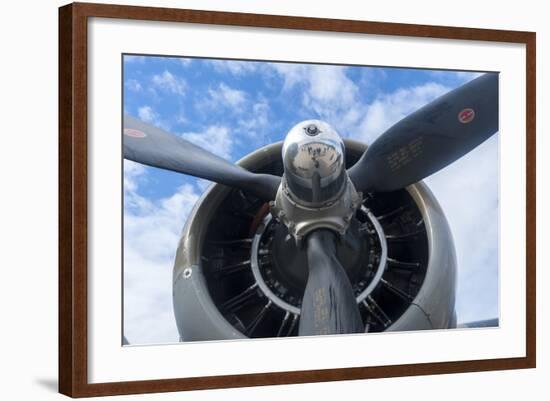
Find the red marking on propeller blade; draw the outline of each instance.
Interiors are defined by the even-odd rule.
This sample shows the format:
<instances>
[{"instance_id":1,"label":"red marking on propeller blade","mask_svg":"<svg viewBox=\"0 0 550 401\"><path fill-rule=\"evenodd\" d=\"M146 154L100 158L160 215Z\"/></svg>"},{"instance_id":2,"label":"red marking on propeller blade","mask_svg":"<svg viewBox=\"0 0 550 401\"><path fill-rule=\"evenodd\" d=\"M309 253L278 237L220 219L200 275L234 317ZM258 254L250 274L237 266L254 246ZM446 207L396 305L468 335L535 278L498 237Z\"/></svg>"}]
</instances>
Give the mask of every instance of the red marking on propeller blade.
<instances>
[{"instance_id":1,"label":"red marking on propeller blade","mask_svg":"<svg viewBox=\"0 0 550 401\"><path fill-rule=\"evenodd\" d=\"M124 135L125 135L136 138L142 138L146 137L146 134L143 132L135 129L131 129L125 128L124 131Z\"/></svg>"},{"instance_id":2,"label":"red marking on propeller blade","mask_svg":"<svg viewBox=\"0 0 550 401\"><path fill-rule=\"evenodd\" d=\"M471 108L464 108L458 115L458 119L461 123L466 124L471 122L475 117L475 111Z\"/></svg>"}]
</instances>

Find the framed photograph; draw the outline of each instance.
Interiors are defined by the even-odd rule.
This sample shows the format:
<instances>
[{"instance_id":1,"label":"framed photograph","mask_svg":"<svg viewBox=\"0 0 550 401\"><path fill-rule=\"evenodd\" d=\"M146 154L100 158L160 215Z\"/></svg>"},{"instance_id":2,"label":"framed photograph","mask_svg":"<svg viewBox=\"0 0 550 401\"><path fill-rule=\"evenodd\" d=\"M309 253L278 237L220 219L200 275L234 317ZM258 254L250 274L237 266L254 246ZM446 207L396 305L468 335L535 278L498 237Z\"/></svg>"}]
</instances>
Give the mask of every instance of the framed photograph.
<instances>
[{"instance_id":1,"label":"framed photograph","mask_svg":"<svg viewBox=\"0 0 550 401\"><path fill-rule=\"evenodd\" d=\"M73 397L95 396L527 368L535 368L535 33L176 9L73 3L59 9L59 391Z\"/></svg>"}]
</instances>

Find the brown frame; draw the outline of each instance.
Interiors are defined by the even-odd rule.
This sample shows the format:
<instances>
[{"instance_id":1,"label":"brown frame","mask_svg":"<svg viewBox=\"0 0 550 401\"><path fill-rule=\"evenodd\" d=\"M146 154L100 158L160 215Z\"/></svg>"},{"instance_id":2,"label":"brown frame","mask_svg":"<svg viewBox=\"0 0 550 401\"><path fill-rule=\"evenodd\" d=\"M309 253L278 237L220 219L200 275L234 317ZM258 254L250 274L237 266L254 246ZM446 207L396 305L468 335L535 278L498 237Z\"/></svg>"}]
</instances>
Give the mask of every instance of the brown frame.
<instances>
[{"instance_id":1,"label":"brown frame","mask_svg":"<svg viewBox=\"0 0 550 401\"><path fill-rule=\"evenodd\" d=\"M481 371L529 368L536 367L536 271L535 266L536 244L536 199L535 139L536 99L535 67L536 33L528 32L327 19L190 10L83 3L74 3L59 8L59 392L74 397L96 396L283 384ZM211 24L253 27L261 27L419 37L519 43L526 45L526 110L527 114L526 191L526 279L526 356L515 358L332 369L187 378L89 384L87 380L87 21L88 17L97 17Z\"/></svg>"}]
</instances>

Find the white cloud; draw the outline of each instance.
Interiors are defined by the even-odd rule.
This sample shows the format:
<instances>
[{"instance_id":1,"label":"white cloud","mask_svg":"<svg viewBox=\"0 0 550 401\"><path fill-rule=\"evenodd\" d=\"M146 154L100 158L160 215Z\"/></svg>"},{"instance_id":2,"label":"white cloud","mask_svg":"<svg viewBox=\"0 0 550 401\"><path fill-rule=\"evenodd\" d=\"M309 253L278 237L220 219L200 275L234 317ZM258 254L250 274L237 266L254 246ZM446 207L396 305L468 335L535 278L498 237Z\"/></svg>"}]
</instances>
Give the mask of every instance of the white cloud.
<instances>
[{"instance_id":1,"label":"white cloud","mask_svg":"<svg viewBox=\"0 0 550 401\"><path fill-rule=\"evenodd\" d=\"M438 70L436 71L432 71L432 76L437 79L449 80L453 80L460 84L465 83L483 74L479 72L459 71L448 71Z\"/></svg>"},{"instance_id":2,"label":"white cloud","mask_svg":"<svg viewBox=\"0 0 550 401\"><path fill-rule=\"evenodd\" d=\"M138 185L137 180L142 176L145 171L145 167L141 164L125 159L124 160L124 190L130 192L130 193L136 191Z\"/></svg>"},{"instance_id":3,"label":"white cloud","mask_svg":"<svg viewBox=\"0 0 550 401\"><path fill-rule=\"evenodd\" d=\"M266 98L260 97L258 101L252 104L249 110L245 111L246 118L243 118L238 121L238 130L248 136L264 144L268 134L270 108L269 103Z\"/></svg>"},{"instance_id":4,"label":"white cloud","mask_svg":"<svg viewBox=\"0 0 550 401\"><path fill-rule=\"evenodd\" d=\"M151 107L149 106L143 106L138 109L138 114L139 118L147 123L153 123L157 121L159 117L158 113Z\"/></svg>"},{"instance_id":5,"label":"white cloud","mask_svg":"<svg viewBox=\"0 0 550 401\"><path fill-rule=\"evenodd\" d=\"M498 215L499 211L498 166L498 133L477 148L444 169L425 180L443 208L452 232L457 255L458 273L457 302L456 309L459 322L469 322L498 317Z\"/></svg>"},{"instance_id":6,"label":"white cloud","mask_svg":"<svg viewBox=\"0 0 550 401\"><path fill-rule=\"evenodd\" d=\"M182 78L176 76L169 72L170 71L165 70L162 74L157 74L153 76L152 80L154 87L155 87L168 92L179 95L184 95L187 87L186 81Z\"/></svg>"},{"instance_id":7,"label":"white cloud","mask_svg":"<svg viewBox=\"0 0 550 401\"><path fill-rule=\"evenodd\" d=\"M187 124L189 121L187 117L185 109L183 107L174 115L173 120L178 124Z\"/></svg>"},{"instance_id":8,"label":"white cloud","mask_svg":"<svg viewBox=\"0 0 550 401\"><path fill-rule=\"evenodd\" d=\"M357 86L346 76L346 68L337 66L315 66L310 68L311 72L309 78L310 89L308 95L311 99L311 101L318 102L322 105L327 103L331 105L336 101L340 102L347 105L355 101L358 90Z\"/></svg>"},{"instance_id":9,"label":"white cloud","mask_svg":"<svg viewBox=\"0 0 550 401\"><path fill-rule=\"evenodd\" d=\"M236 111L241 110L242 107L246 100L246 93L238 89L234 89L223 83L220 83L217 89L209 89L208 92L210 96L211 102L210 106L215 107L221 105L227 107L229 107Z\"/></svg>"},{"instance_id":10,"label":"white cloud","mask_svg":"<svg viewBox=\"0 0 550 401\"><path fill-rule=\"evenodd\" d=\"M138 108L138 117L143 121L164 129L166 131L171 131L171 125L169 121L165 119L161 119L159 114L151 106L146 105ZM179 122L183 117L183 115L178 115L174 121Z\"/></svg>"},{"instance_id":11,"label":"white cloud","mask_svg":"<svg viewBox=\"0 0 550 401\"><path fill-rule=\"evenodd\" d=\"M125 87L134 92L140 92L142 89L140 82L134 79L130 79L125 82Z\"/></svg>"},{"instance_id":12,"label":"white cloud","mask_svg":"<svg viewBox=\"0 0 550 401\"><path fill-rule=\"evenodd\" d=\"M337 129L341 131L343 135L347 135L356 125L357 121L363 114L362 105L358 97L359 89L347 76L345 67L333 66L315 66L310 68L311 72L309 75L309 90L304 93L303 104L314 111L324 120L331 121Z\"/></svg>"},{"instance_id":13,"label":"white cloud","mask_svg":"<svg viewBox=\"0 0 550 401\"><path fill-rule=\"evenodd\" d=\"M146 56L129 55L125 55L124 58L124 62L127 63L137 63L144 64L147 58Z\"/></svg>"},{"instance_id":14,"label":"white cloud","mask_svg":"<svg viewBox=\"0 0 550 401\"><path fill-rule=\"evenodd\" d=\"M185 185L180 188L171 196L154 202L150 201L145 202L132 213L130 213L125 221L125 233L130 234L131 242L139 247L141 255L145 256L148 260L157 260L173 256L175 249L172 245L176 244L179 237L182 226L193 204L198 198L191 185ZM134 190L134 194L137 198L139 196Z\"/></svg>"},{"instance_id":15,"label":"white cloud","mask_svg":"<svg viewBox=\"0 0 550 401\"><path fill-rule=\"evenodd\" d=\"M283 93L297 87L302 90L302 105L307 115L317 116L333 125L341 135L354 137L363 141L371 142L393 124L410 113L451 89L439 83L431 82L413 87L399 89L392 93L381 94L375 100L368 104L362 103L360 91L372 86L368 79L377 79L375 73L370 70L361 76L361 88L347 76L348 68L343 66L315 65L272 63L268 65L283 79ZM461 79L472 78L476 75L464 72Z\"/></svg>"},{"instance_id":16,"label":"white cloud","mask_svg":"<svg viewBox=\"0 0 550 401\"><path fill-rule=\"evenodd\" d=\"M192 59L188 58L179 58L179 61L182 66L187 67L192 63Z\"/></svg>"},{"instance_id":17,"label":"white cloud","mask_svg":"<svg viewBox=\"0 0 550 401\"><path fill-rule=\"evenodd\" d=\"M451 89L437 83L430 82L422 85L409 88L402 88L392 93L380 95L372 102L366 106L364 116L359 126L357 134L358 138L370 143L387 129L400 120L419 108Z\"/></svg>"},{"instance_id":18,"label":"white cloud","mask_svg":"<svg viewBox=\"0 0 550 401\"><path fill-rule=\"evenodd\" d=\"M159 117L152 107L148 106L143 106L138 108L138 115L141 120L145 122L152 123L154 123L158 118Z\"/></svg>"},{"instance_id":19,"label":"white cloud","mask_svg":"<svg viewBox=\"0 0 550 401\"><path fill-rule=\"evenodd\" d=\"M284 79L283 86L283 91L287 91L291 89L298 84L307 82L308 78L308 73L310 66L302 64L280 63L272 63L268 66L272 68Z\"/></svg>"},{"instance_id":20,"label":"white cloud","mask_svg":"<svg viewBox=\"0 0 550 401\"><path fill-rule=\"evenodd\" d=\"M347 136L353 133L364 113L364 107L359 98L359 88L346 74L347 68L340 66L287 64L273 63L269 65L283 78L283 93L287 92L296 87L302 91L301 98L305 112L313 117L318 117L328 122L336 128L342 135Z\"/></svg>"},{"instance_id":21,"label":"white cloud","mask_svg":"<svg viewBox=\"0 0 550 401\"><path fill-rule=\"evenodd\" d=\"M253 62L248 61L218 60L206 60L205 63L209 65L213 68L218 72L229 73L236 76L240 76L257 71L258 67L258 64Z\"/></svg>"},{"instance_id":22,"label":"white cloud","mask_svg":"<svg viewBox=\"0 0 550 401\"><path fill-rule=\"evenodd\" d=\"M185 185L177 189L171 196L155 201L145 198L138 193L139 181L147 176L145 167L135 163L125 162L124 176L125 186L124 231L124 333L131 344L142 344L175 342L179 340L174 318L172 302L172 269L176 250L182 228L199 195L190 185Z\"/></svg>"},{"instance_id":23,"label":"white cloud","mask_svg":"<svg viewBox=\"0 0 550 401\"><path fill-rule=\"evenodd\" d=\"M346 73L347 67L327 65L312 65L296 64L272 63L268 65L275 70L283 79L283 91L287 91L297 86L303 85L305 87L307 96L311 98L310 100L332 105L337 100L343 103L348 104L355 100L358 90L357 86L347 77Z\"/></svg>"},{"instance_id":24,"label":"white cloud","mask_svg":"<svg viewBox=\"0 0 550 401\"><path fill-rule=\"evenodd\" d=\"M209 127L204 131L199 133L193 132L183 133L181 136L185 139L217 155L226 159L231 159L231 155L233 144L233 140L227 127L214 125Z\"/></svg>"},{"instance_id":25,"label":"white cloud","mask_svg":"<svg viewBox=\"0 0 550 401\"><path fill-rule=\"evenodd\" d=\"M233 88L223 83L219 83L216 87L212 87L207 90L207 96L195 103L195 108L200 112L208 116L212 116L212 113L219 114L230 113L235 114L239 114L243 112L245 108L249 103L247 93L241 90Z\"/></svg>"}]
</instances>

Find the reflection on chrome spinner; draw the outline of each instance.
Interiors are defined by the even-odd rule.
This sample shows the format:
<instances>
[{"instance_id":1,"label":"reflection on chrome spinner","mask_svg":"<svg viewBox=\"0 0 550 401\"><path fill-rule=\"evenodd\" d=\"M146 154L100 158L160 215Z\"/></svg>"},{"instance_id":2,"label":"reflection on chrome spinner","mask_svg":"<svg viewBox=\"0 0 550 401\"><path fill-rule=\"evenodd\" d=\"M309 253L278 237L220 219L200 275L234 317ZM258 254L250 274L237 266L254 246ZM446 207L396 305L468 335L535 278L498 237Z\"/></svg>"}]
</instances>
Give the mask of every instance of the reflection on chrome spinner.
<instances>
[{"instance_id":1,"label":"reflection on chrome spinner","mask_svg":"<svg viewBox=\"0 0 550 401\"><path fill-rule=\"evenodd\" d=\"M356 210L360 206L362 198L349 179L345 167L345 145L339 134L327 123L317 120L308 120L295 125L286 136L282 149L284 175L274 202L270 202L272 214L284 224L299 244L306 234L316 229L327 228L344 235Z\"/></svg>"},{"instance_id":2,"label":"reflection on chrome spinner","mask_svg":"<svg viewBox=\"0 0 550 401\"><path fill-rule=\"evenodd\" d=\"M308 120L295 125L286 136L282 149L285 179L289 196L294 201L309 207L321 207L341 196L346 186L345 151L344 143L338 133L327 123L317 120Z\"/></svg>"}]
</instances>

